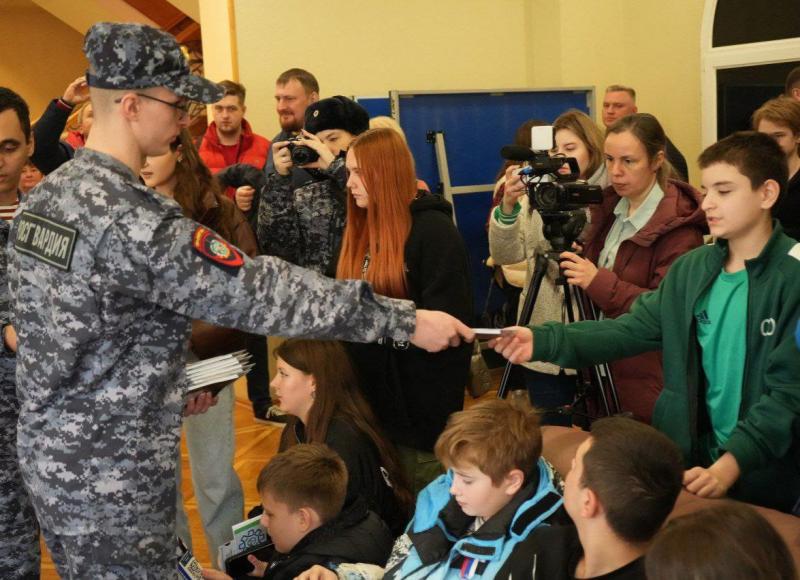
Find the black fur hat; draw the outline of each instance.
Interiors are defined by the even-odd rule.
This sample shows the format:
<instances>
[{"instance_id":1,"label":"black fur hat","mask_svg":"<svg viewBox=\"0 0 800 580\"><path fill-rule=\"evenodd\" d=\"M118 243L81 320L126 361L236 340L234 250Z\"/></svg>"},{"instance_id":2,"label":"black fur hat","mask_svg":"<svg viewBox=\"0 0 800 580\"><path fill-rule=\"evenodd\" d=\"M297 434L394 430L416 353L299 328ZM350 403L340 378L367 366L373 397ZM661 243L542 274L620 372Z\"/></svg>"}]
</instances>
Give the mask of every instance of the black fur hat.
<instances>
[{"instance_id":1,"label":"black fur hat","mask_svg":"<svg viewBox=\"0 0 800 580\"><path fill-rule=\"evenodd\" d=\"M369 129L369 115L363 107L354 101L341 95L332 97L323 99L308 106L305 113L305 130L313 134L324 130L335 129L345 130L353 135L357 135Z\"/></svg>"}]
</instances>

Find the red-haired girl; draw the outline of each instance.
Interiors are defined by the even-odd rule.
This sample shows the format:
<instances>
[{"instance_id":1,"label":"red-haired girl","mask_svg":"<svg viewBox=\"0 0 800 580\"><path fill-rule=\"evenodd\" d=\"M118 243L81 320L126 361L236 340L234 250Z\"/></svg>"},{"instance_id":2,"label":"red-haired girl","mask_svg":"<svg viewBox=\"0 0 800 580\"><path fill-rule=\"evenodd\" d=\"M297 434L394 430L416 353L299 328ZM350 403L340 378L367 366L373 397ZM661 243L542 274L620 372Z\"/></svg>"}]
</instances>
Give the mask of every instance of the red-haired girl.
<instances>
[{"instance_id":1,"label":"red-haired girl","mask_svg":"<svg viewBox=\"0 0 800 580\"><path fill-rule=\"evenodd\" d=\"M367 279L378 294L413 300L418 307L445 311L468 323L473 316L472 299L465 246L452 220L452 206L440 196L418 190L413 158L401 136L391 129L374 129L361 134L351 145L347 155L348 182L347 219L337 271L337 279ZM468 344L431 355L409 344L386 340L375 344L350 344L350 351L364 393L390 440L398 446L402 463L415 493L438 474L441 468L431 451L449 415L462 408L469 367L471 348Z\"/></svg>"}]
</instances>

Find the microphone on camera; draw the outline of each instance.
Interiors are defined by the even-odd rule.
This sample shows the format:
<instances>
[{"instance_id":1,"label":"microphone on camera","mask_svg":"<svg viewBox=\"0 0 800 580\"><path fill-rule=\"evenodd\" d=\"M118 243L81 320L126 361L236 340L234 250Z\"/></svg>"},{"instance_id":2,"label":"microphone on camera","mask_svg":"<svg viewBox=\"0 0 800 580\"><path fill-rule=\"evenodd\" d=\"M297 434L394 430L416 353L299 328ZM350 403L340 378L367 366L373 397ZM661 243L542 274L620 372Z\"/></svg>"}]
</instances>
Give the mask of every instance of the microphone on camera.
<instances>
[{"instance_id":1,"label":"microphone on camera","mask_svg":"<svg viewBox=\"0 0 800 580\"><path fill-rule=\"evenodd\" d=\"M500 153L503 159L522 162L534 160L536 156L535 152L527 147L514 145L502 146Z\"/></svg>"}]
</instances>

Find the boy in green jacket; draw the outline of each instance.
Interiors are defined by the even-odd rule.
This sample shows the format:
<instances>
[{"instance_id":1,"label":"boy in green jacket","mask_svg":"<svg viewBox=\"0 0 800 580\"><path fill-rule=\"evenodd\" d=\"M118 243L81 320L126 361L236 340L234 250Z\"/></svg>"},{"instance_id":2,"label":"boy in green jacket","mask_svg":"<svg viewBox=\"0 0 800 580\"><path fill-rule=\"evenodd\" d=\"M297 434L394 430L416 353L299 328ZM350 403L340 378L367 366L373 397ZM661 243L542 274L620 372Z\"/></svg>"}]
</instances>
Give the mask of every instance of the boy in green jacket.
<instances>
[{"instance_id":1,"label":"boy in green jacket","mask_svg":"<svg viewBox=\"0 0 800 580\"><path fill-rule=\"evenodd\" d=\"M788 171L784 155L772 138L753 132L739 132L707 148L699 158L705 196L703 208L716 243L690 251L675 262L657 290L641 295L628 314L609 320L509 328L491 346L514 363L532 360L549 361L568 368L579 368L659 349L663 349L665 385L654 410L653 425L671 437L681 449L688 468L683 476L686 490L702 497L728 496L800 515L800 359L793 341L800 311L800 245L784 234L779 222L772 220L771 211L786 186Z\"/></svg>"}]
</instances>

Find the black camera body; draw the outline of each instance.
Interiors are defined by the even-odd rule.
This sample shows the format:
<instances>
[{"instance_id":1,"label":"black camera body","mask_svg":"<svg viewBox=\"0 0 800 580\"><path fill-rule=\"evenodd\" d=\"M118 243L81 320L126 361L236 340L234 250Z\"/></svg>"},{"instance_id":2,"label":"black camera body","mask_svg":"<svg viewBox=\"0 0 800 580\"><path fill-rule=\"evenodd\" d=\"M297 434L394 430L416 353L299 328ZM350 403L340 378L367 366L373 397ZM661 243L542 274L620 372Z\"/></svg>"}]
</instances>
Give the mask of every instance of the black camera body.
<instances>
[{"instance_id":1,"label":"black camera body","mask_svg":"<svg viewBox=\"0 0 800 580\"><path fill-rule=\"evenodd\" d=\"M319 154L313 149L305 145L299 144L297 143L302 141L302 137L297 136L292 138L288 139L289 143L287 146L290 151L291 158L293 165L303 165L314 162L319 159Z\"/></svg>"},{"instance_id":2,"label":"black camera body","mask_svg":"<svg viewBox=\"0 0 800 580\"><path fill-rule=\"evenodd\" d=\"M527 187L531 206L542 212L566 212L602 202L602 187L595 185L591 185L577 178L580 172L576 159L571 157L552 156L542 152L534 152L528 166L521 169L520 173ZM566 165L571 171L567 174L558 173Z\"/></svg>"},{"instance_id":3,"label":"black camera body","mask_svg":"<svg viewBox=\"0 0 800 580\"><path fill-rule=\"evenodd\" d=\"M596 185L592 185L582 182L568 182L552 181L539 183L529 189L530 200L533 207L541 212L554 212L580 209L592 204L598 204L602 202L602 188Z\"/></svg>"},{"instance_id":4,"label":"black camera body","mask_svg":"<svg viewBox=\"0 0 800 580\"><path fill-rule=\"evenodd\" d=\"M505 146L500 153L505 159L527 163L518 172L526 187L531 207L539 212L543 221L543 234L552 245L551 255L555 260L560 252L572 249L572 244L578 239L587 221L586 206L602 203L602 187L595 185L591 185L579 179L580 171L577 159L570 157L551 155L544 148L535 150L517 146ZM567 166L570 172L561 172ZM547 143L552 149L552 142Z\"/></svg>"}]
</instances>

